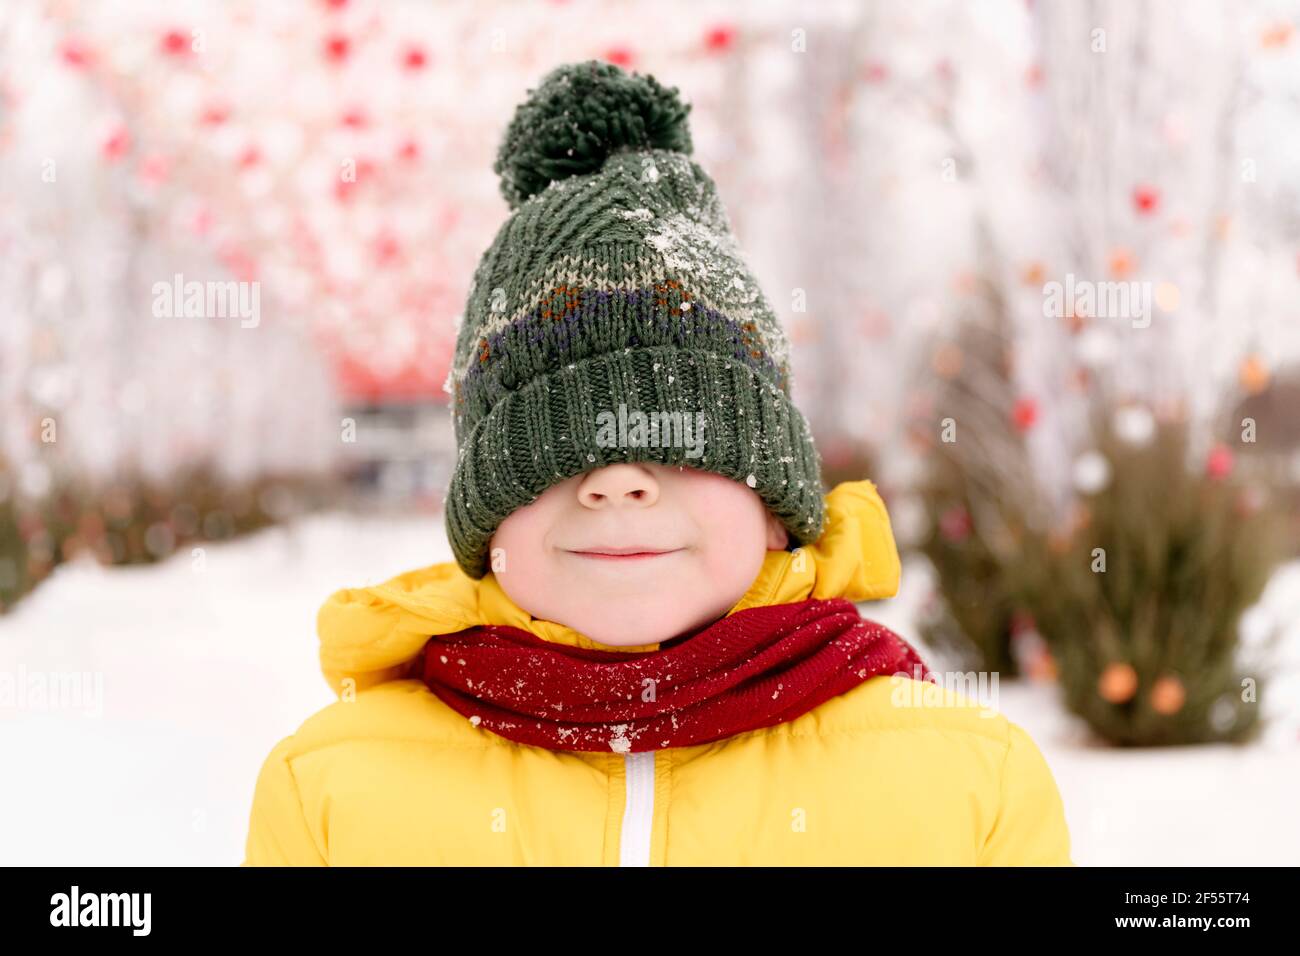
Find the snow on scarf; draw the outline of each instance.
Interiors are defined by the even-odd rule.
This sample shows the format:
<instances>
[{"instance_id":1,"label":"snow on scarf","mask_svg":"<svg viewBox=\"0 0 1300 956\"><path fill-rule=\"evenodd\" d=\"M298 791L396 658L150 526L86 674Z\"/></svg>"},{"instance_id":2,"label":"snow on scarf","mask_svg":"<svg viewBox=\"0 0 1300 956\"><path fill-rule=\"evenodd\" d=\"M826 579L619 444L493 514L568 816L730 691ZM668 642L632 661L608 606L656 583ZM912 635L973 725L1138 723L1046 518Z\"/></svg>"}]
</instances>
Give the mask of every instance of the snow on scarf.
<instances>
[{"instance_id":1,"label":"snow on scarf","mask_svg":"<svg viewBox=\"0 0 1300 956\"><path fill-rule=\"evenodd\" d=\"M793 719L877 675L926 670L915 650L889 629L861 617L852 602L837 598L749 608L661 644L658 650L636 653L579 648L547 641L513 626L485 625L430 638L414 665L433 693L477 726L517 742L554 750L629 753L702 744Z\"/></svg>"}]
</instances>

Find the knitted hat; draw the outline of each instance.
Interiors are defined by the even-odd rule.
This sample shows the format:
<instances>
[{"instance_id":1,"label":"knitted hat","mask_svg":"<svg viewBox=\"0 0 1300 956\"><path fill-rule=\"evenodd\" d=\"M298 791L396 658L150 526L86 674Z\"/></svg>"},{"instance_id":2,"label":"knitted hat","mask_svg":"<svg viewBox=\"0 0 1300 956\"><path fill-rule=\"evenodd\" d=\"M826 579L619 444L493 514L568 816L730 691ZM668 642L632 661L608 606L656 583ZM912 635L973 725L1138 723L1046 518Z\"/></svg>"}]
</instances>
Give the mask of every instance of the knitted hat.
<instances>
[{"instance_id":1,"label":"knitted hat","mask_svg":"<svg viewBox=\"0 0 1300 956\"><path fill-rule=\"evenodd\" d=\"M460 567L474 579L488 573L488 541L505 517L563 479L616 462L650 462L693 467L727 476L754 489L799 544L818 539L825 519L820 463L806 420L791 401L787 343L777 319L743 261L713 182L692 159L687 106L649 75L628 74L612 64L591 61L557 67L529 95L508 126L494 168L512 212L476 268L448 379L458 456L446 502L447 534Z\"/></svg>"}]
</instances>

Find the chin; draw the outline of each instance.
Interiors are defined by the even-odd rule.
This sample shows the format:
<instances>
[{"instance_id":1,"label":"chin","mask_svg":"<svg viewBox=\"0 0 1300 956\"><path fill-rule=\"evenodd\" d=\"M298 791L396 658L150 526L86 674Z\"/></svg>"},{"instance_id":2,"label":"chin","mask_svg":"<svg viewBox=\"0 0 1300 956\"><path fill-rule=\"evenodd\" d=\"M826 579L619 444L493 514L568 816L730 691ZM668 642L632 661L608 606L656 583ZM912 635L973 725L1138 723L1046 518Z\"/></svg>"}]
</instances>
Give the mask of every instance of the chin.
<instances>
[{"instance_id":1,"label":"chin","mask_svg":"<svg viewBox=\"0 0 1300 956\"><path fill-rule=\"evenodd\" d=\"M618 614L603 613L597 618L583 623L587 626L576 626L573 628L596 642L613 646L630 646L661 643L693 627L692 619L684 616L679 612L669 616L664 616L662 604L654 610L648 608L637 612L624 611Z\"/></svg>"},{"instance_id":2,"label":"chin","mask_svg":"<svg viewBox=\"0 0 1300 956\"><path fill-rule=\"evenodd\" d=\"M644 619L622 625L617 621L611 621L609 617L605 617L599 622L593 622L591 626L584 628L574 628L595 642L612 646L632 646L658 643L673 635L664 633L672 628L662 628Z\"/></svg>"}]
</instances>

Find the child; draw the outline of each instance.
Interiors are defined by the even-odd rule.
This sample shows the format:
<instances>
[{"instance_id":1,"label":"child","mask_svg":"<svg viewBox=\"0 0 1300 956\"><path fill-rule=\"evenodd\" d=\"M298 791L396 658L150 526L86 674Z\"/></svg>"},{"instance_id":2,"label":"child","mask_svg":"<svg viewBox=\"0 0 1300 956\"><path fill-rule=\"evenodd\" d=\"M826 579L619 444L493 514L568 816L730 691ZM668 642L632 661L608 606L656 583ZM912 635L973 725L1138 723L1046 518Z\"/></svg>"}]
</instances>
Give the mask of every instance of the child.
<instances>
[{"instance_id":1,"label":"child","mask_svg":"<svg viewBox=\"0 0 1300 956\"><path fill-rule=\"evenodd\" d=\"M870 481L845 482L823 497L819 460L803 416L790 401L786 343L775 316L742 261L711 179L689 157L688 107L653 79L592 61L558 68L527 98L508 128L495 167L513 212L477 267L449 381L459 456L446 503L446 527L456 561L413 570L377 586L336 591L318 614L323 673L340 697L272 749L256 782L244 865L760 865L793 864L1072 865L1061 799L1040 751L1021 728L927 682L914 649L884 627L862 619L853 604L895 594L900 565L885 508Z\"/></svg>"}]
</instances>

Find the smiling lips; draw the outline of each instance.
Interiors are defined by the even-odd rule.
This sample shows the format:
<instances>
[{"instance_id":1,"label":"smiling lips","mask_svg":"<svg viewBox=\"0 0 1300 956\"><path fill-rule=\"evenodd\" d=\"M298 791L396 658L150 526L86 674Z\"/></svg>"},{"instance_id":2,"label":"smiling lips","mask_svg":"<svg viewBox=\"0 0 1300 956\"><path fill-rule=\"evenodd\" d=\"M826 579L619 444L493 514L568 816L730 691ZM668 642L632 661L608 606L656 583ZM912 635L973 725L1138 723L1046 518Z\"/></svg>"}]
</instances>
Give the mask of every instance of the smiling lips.
<instances>
[{"instance_id":1,"label":"smiling lips","mask_svg":"<svg viewBox=\"0 0 1300 956\"><path fill-rule=\"evenodd\" d=\"M598 547L580 550L572 550L568 552L580 557L605 561L622 562L628 562L646 560L666 556L684 550L680 548L674 549L658 549L641 546L630 546L632 547L614 548Z\"/></svg>"}]
</instances>

